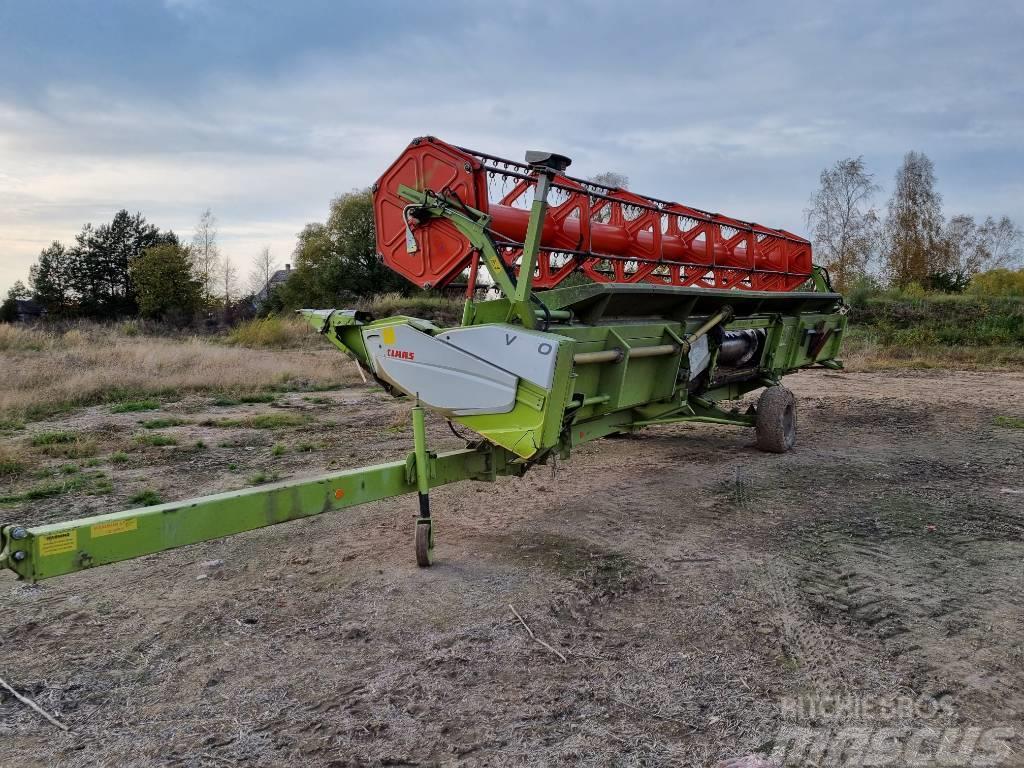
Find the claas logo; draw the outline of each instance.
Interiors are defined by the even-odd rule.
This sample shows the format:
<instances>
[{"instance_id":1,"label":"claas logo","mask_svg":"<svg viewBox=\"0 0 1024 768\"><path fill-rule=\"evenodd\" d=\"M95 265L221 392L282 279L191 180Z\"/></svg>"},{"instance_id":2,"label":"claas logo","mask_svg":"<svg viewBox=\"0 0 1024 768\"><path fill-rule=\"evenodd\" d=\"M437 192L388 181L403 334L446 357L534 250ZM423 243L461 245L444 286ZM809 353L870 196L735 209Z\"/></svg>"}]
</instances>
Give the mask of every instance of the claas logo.
<instances>
[{"instance_id":1,"label":"claas logo","mask_svg":"<svg viewBox=\"0 0 1024 768\"><path fill-rule=\"evenodd\" d=\"M388 357L396 358L404 360L414 360L415 354L411 351L396 349L387 349L386 353Z\"/></svg>"}]
</instances>

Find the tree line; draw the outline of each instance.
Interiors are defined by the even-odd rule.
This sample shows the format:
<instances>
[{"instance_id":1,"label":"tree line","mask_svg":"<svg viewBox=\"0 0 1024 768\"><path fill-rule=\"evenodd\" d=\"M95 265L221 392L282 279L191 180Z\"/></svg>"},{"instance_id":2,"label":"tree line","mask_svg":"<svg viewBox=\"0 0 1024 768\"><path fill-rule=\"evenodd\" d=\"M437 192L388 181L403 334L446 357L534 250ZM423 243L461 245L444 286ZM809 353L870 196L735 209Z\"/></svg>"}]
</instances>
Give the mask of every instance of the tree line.
<instances>
[{"instance_id":1,"label":"tree line","mask_svg":"<svg viewBox=\"0 0 1024 768\"><path fill-rule=\"evenodd\" d=\"M98 225L85 224L71 246L55 241L41 252L29 271L29 288L19 281L9 292L2 313L10 316L15 299L32 299L53 319L83 318L106 320L138 316L175 321L190 320L202 310L230 306L235 271L229 260L220 261L216 248L215 219L209 210L201 217L193 244L184 244L176 233L150 224L141 213L132 214L123 209L116 213L110 223ZM224 277L225 293L219 294L216 290L219 275Z\"/></svg>"},{"instance_id":2,"label":"tree line","mask_svg":"<svg viewBox=\"0 0 1024 768\"><path fill-rule=\"evenodd\" d=\"M372 196L369 188L344 194L331 201L326 221L307 224L299 234L288 281L272 286L277 265L266 247L257 256L244 288L236 265L220 252L216 218L208 208L201 214L190 243L184 243L172 230L162 231L140 213L118 212L109 224L85 225L70 247L56 241L42 251L30 271L29 286L17 282L0 309L0 320L11 319L17 299L34 299L50 317L104 320L139 316L183 324L214 316L230 319L246 312L267 314L302 307L341 306L362 296L390 292L408 293L413 287L383 264L376 251ZM1016 280L1017 274L997 272L1021 264L1024 239L1020 229L1009 217L976 219L960 213L945 219L932 161L924 153L906 153L884 212L874 206L881 189L861 157L843 159L821 172L819 185L805 214L815 249L815 261L827 268L837 291L848 291L861 283L950 292L963 291L970 281L997 289L999 281ZM629 183L624 176L608 173L593 180L621 187Z\"/></svg>"},{"instance_id":3,"label":"tree line","mask_svg":"<svg viewBox=\"0 0 1024 768\"><path fill-rule=\"evenodd\" d=\"M384 266L376 252L372 200L369 188L341 195L331 202L327 221L307 224L299 234L287 282L271 284L278 267L267 246L257 255L244 287L237 267L219 248L216 216L208 209L199 217L191 242L185 243L171 230L163 231L148 222L142 214L120 210L109 224L86 224L70 246L56 241L42 251L30 270L28 287L19 281L11 288L0 310L0 321L17 318L16 301L32 299L53 319L87 318L97 320L137 317L156 319L184 326L203 318L231 319L255 313L267 314L307 306L337 306L362 296L385 292L409 292L410 284Z\"/></svg>"},{"instance_id":4,"label":"tree line","mask_svg":"<svg viewBox=\"0 0 1024 768\"><path fill-rule=\"evenodd\" d=\"M872 283L903 290L915 286L925 291L961 292L981 273L1014 268L1024 260L1024 234L1009 217L986 217L982 222L965 213L944 217L941 193L937 191L934 164L924 153L908 151L895 177L894 186L883 215L873 204L881 189L861 157L842 159L820 173L820 184L804 214L815 248L815 261L829 270L835 290L848 291L857 284Z\"/></svg>"}]
</instances>

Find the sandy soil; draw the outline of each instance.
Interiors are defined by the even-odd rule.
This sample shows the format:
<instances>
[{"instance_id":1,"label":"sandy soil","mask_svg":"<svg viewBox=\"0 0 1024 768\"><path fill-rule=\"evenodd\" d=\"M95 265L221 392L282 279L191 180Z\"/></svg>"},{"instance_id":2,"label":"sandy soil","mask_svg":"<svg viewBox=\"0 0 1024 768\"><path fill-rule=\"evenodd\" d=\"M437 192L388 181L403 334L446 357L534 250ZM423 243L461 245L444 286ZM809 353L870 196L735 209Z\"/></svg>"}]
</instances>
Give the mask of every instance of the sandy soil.
<instances>
[{"instance_id":1,"label":"sandy soil","mask_svg":"<svg viewBox=\"0 0 1024 768\"><path fill-rule=\"evenodd\" d=\"M415 567L411 537L415 500L405 498L255 532L30 586L0 576L0 675L71 726L65 735L8 695L0 693L0 766L712 765L755 752L776 757L763 765L855 765L779 752L790 727L810 729L826 743L842 728L955 734L981 728L990 762L942 762L938 756L913 765L1024 765L1024 430L995 426L996 415L1024 416L1024 373L839 373L814 370L787 379L801 401L797 449L783 457L756 452L750 433L726 427L688 424L586 446L568 463L492 484L466 483L434 491L440 562L428 571ZM113 472L113 496L66 496L1 512L5 518L29 524L118 508L142 486L176 499L238 486L256 469L294 476L403 456L410 443L403 405L370 388L325 393L319 403L290 394L280 404L214 409L199 397L164 409L191 419L290 409L315 416L313 425L283 432L174 426L180 447L144 449ZM792 701L938 701L939 709L796 717ZM90 409L59 422L60 427L85 430L112 450L141 416ZM458 446L442 421L430 426L437 447ZM566 661L529 636L509 605ZM290 448L275 458L275 442Z\"/></svg>"}]
</instances>

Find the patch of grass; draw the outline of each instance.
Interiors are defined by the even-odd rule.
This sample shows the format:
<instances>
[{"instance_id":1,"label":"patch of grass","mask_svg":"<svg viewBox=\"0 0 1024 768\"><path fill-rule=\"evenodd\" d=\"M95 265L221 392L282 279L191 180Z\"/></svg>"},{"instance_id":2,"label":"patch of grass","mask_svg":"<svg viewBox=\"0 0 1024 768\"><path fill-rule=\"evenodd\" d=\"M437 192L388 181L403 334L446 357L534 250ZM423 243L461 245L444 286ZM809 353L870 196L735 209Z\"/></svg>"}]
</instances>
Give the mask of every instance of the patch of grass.
<instances>
[{"instance_id":1,"label":"patch of grass","mask_svg":"<svg viewBox=\"0 0 1024 768\"><path fill-rule=\"evenodd\" d=\"M55 401L57 402L34 403L25 407L23 411L25 419L29 421L41 421L52 417L69 413L74 409L74 404L68 401Z\"/></svg>"},{"instance_id":2,"label":"patch of grass","mask_svg":"<svg viewBox=\"0 0 1024 768\"><path fill-rule=\"evenodd\" d=\"M308 382L290 382L288 386L278 387L278 391L286 392L290 391L301 392L313 392L336 391L344 388L348 386L345 382L328 382L324 383Z\"/></svg>"},{"instance_id":3,"label":"patch of grass","mask_svg":"<svg viewBox=\"0 0 1024 768\"><path fill-rule=\"evenodd\" d=\"M116 451L109 456L110 463L117 464L121 464L129 462L129 456L126 452L122 451Z\"/></svg>"},{"instance_id":4,"label":"patch of grass","mask_svg":"<svg viewBox=\"0 0 1024 768\"><path fill-rule=\"evenodd\" d=\"M271 403L275 401L277 397L276 393L268 392L253 393L237 395L221 394L214 397L212 405L219 407L228 407L243 404L252 404Z\"/></svg>"},{"instance_id":5,"label":"patch of grass","mask_svg":"<svg viewBox=\"0 0 1024 768\"><path fill-rule=\"evenodd\" d=\"M27 465L23 458L13 451L6 448L0 447L0 477L16 477L26 470Z\"/></svg>"},{"instance_id":6,"label":"patch of grass","mask_svg":"<svg viewBox=\"0 0 1024 768\"><path fill-rule=\"evenodd\" d=\"M296 450L301 453L309 453L317 450L316 444L309 442L302 442L297 445Z\"/></svg>"},{"instance_id":7,"label":"patch of grass","mask_svg":"<svg viewBox=\"0 0 1024 768\"><path fill-rule=\"evenodd\" d=\"M68 431L47 431L39 433L32 438L31 443L34 447L73 443L78 437L77 433Z\"/></svg>"},{"instance_id":8,"label":"patch of grass","mask_svg":"<svg viewBox=\"0 0 1024 768\"><path fill-rule=\"evenodd\" d=\"M329 405L335 402L333 399L321 396L304 396L303 400L312 404L321 405Z\"/></svg>"},{"instance_id":9,"label":"patch of grass","mask_svg":"<svg viewBox=\"0 0 1024 768\"><path fill-rule=\"evenodd\" d=\"M256 485L277 481L280 475L276 472L272 472L268 473L263 471L259 471L249 478L249 484Z\"/></svg>"},{"instance_id":10,"label":"patch of grass","mask_svg":"<svg viewBox=\"0 0 1024 768\"><path fill-rule=\"evenodd\" d=\"M850 313L851 324L869 331L884 346L908 347L933 346L1008 346L1024 344L1024 299L1008 297L984 297L965 295L928 294L919 296L885 294L865 300Z\"/></svg>"},{"instance_id":11,"label":"patch of grass","mask_svg":"<svg viewBox=\"0 0 1024 768\"><path fill-rule=\"evenodd\" d=\"M66 475L71 475L76 474L80 471L80 467L76 464L65 464L60 467L60 472Z\"/></svg>"},{"instance_id":12,"label":"patch of grass","mask_svg":"<svg viewBox=\"0 0 1024 768\"><path fill-rule=\"evenodd\" d=\"M845 337L841 355L849 370L881 370L897 368L926 369L941 368L966 369L1019 369L1024 367L1024 299L1017 297L929 294L922 291L891 291L871 294L853 291L849 298L853 308L850 314L850 327Z\"/></svg>"},{"instance_id":13,"label":"patch of grass","mask_svg":"<svg viewBox=\"0 0 1024 768\"><path fill-rule=\"evenodd\" d=\"M101 462L100 459L93 457L95 458L90 458L84 461L82 465L84 467L90 468L98 466Z\"/></svg>"},{"instance_id":14,"label":"patch of grass","mask_svg":"<svg viewBox=\"0 0 1024 768\"><path fill-rule=\"evenodd\" d=\"M177 440L171 436L159 433L154 433L150 434L141 434L135 436L135 442L140 445L157 447L177 445Z\"/></svg>"},{"instance_id":15,"label":"patch of grass","mask_svg":"<svg viewBox=\"0 0 1024 768\"><path fill-rule=\"evenodd\" d=\"M375 317L386 317L390 315L408 315L430 320L442 326L453 325L461 321L464 300L460 298L452 298L426 293L411 296L407 296L397 293L385 293L360 301L355 308L369 312Z\"/></svg>"},{"instance_id":16,"label":"patch of grass","mask_svg":"<svg viewBox=\"0 0 1024 768\"><path fill-rule=\"evenodd\" d=\"M194 442L194 448L198 450L203 450L207 448L206 443L201 439Z\"/></svg>"},{"instance_id":17,"label":"patch of grass","mask_svg":"<svg viewBox=\"0 0 1024 768\"><path fill-rule=\"evenodd\" d=\"M312 421L311 417L304 415L282 413L284 414L260 414L242 417L216 420L209 420L202 422L203 426L224 428L239 427L257 429L280 429L304 425Z\"/></svg>"},{"instance_id":18,"label":"patch of grass","mask_svg":"<svg viewBox=\"0 0 1024 768\"><path fill-rule=\"evenodd\" d=\"M1024 429L1024 418L1011 417L1007 416L998 416L992 422L997 426L1013 429Z\"/></svg>"},{"instance_id":19,"label":"patch of grass","mask_svg":"<svg viewBox=\"0 0 1024 768\"><path fill-rule=\"evenodd\" d=\"M286 451L286 447L282 444L278 443L272 447L271 453L273 456L278 457L284 455Z\"/></svg>"},{"instance_id":20,"label":"patch of grass","mask_svg":"<svg viewBox=\"0 0 1024 768\"><path fill-rule=\"evenodd\" d=\"M152 419L141 422L142 426L147 429L157 429L184 425L191 423L187 420L176 417L160 418Z\"/></svg>"},{"instance_id":21,"label":"patch of grass","mask_svg":"<svg viewBox=\"0 0 1024 768\"><path fill-rule=\"evenodd\" d=\"M51 480L39 483L19 493L0 496L0 503L7 504L29 501L35 501L54 497L80 489L90 483L91 479L81 475L77 475L61 480Z\"/></svg>"},{"instance_id":22,"label":"patch of grass","mask_svg":"<svg viewBox=\"0 0 1024 768\"><path fill-rule=\"evenodd\" d=\"M850 371L870 371L895 369L1018 370L1024 367L1024 346L962 346L918 345L900 346L883 344L868 331L853 327L845 336L840 356L846 369Z\"/></svg>"},{"instance_id":23,"label":"patch of grass","mask_svg":"<svg viewBox=\"0 0 1024 768\"><path fill-rule=\"evenodd\" d=\"M282 348L299 346L304 338L312 335L312 329L305 321L295 318L268 317L249 320L238 324L229 334L229 341L237 345L256 348Z\"/></svg>"},{"instance_id":24,"label":"patch of grass","mask_svg":"<svg viewBox=\"0 0 1024 768\"><path fill-rule=\"evenodd\" d=\"M38 484L30 488L21 495L23 500L37 500L54 497L76 489L81 484L76 480L68 481L52 481Z\"/></svg>"},{"instance_id":25,"label":"patch of grass","mask_svg":"<svg viewBox=\"0 0 1024 768\"><path fill-rule=\"evenodd\" d=\"M34 328L28 328L18 325L4 323L0 325L0 351L17 351L21 352L30 351L38 352L46 348L53 341L48 335Z\"/></svg>"},{"instance_id":26,"label":"patch of grass","mask_svg":"<svg viewBox=\"0 0 1024 768\"><path fill-rule=\"evenodd\" d=\"M9 433L22 430L25 428L25 423L22 419L12 418L0 418L0 434Z\"/></svg>"},{"instance_id":27,"label":"patch of grass","mask_svg":"<svg viewBox=\"0 0 1024 768\"><path fill-rule=\"evenodd\" d=\"M302 344L284 349L245 349L222 343L222 338L180 334L150 323L116 324L81 323L68 330L66 326L29 329L0 325L0 368L4 373L4 384L0 389L0 418L12 424L45 419L82 406L101 405L123 408L125 403L150 400L166 400L192 393L207 395L299 390L343 386L355 380L355 370L338 370L338 358L314 332L304 333Z\"/></svg>"},{"instance_id":28,"label":"patch of grass","mask_svg":"<svg viewBox=\"0 0 1024 768\"><path fill-rule=\"evenodd\" d=\"M146 489L137 493L130 497L129 501L140 506L151 506L163 503L162 498L159 493L151 489Z\"/></svg>"},{"instance_id":29,"label":"patch of grass","mask_svg":"<svg viewBox=\"0 0 1024 768\"><path fill-rule=\"evenodd\" d=\"M116 403L110 407L111 413L139 412L160 409L160 401L151 398L142 400L133 400Z\"/></svg>"},{"instance_id":30,"label":"patch of grass","mask_svg":"<svg viewBox=\"0 0 1024 768\"><path fill-rule=\"evenodd\" d=\"M238 398L240 403L245 404L271 403L275 401L277 397L277 395L273 393L266 392L262 393L258 393L243 395Z\"/></svg>"},{"instance_id":31,"label":"patch of grass","mask_svg":"<svg viewBox=\"0 0 1024 768\"><path fill-rule=\"evenodd\" d=\"M98 451L96 440L78 437L71 442L65 442L46 444L39 448L41 453L55 458L74 459L82 459L95 456Z\"/></svg>"}]
</instances>

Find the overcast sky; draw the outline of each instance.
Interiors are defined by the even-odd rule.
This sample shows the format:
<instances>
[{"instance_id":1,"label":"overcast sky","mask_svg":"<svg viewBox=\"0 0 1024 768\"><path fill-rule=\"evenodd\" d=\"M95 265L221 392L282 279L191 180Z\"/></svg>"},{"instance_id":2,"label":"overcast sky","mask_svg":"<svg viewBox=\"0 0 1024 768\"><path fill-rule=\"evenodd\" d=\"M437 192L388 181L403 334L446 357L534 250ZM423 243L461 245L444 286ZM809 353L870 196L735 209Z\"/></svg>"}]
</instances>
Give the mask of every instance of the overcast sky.
<instances>
[{"instance_id":1,"label":"overcast sky","mask_svg":"<svg viewBox=\"0 0 1024 768\"><path fill-rule=\"evenodd\" d=\"M888 197L903 152L922 150L934 160L947 213L1009 215L1024 224L1024 2L689 3L508 0L501 2L230 2L226 0L0 0L0 291L26 275L39 250L54 239L69 242L85 222L104 223L123 207L188 238L202 210L210 206L219 220L222 248L245 270L263 244L284 264L304 223L323 219L333 195L372 183L414 136L432 134L454 143L515 158L536 147L570 155L576 176L611 170L626 174L637 191L803 233L802 214L822 168L843 157L862 154Z\"/></svg>"}]
</instances>

